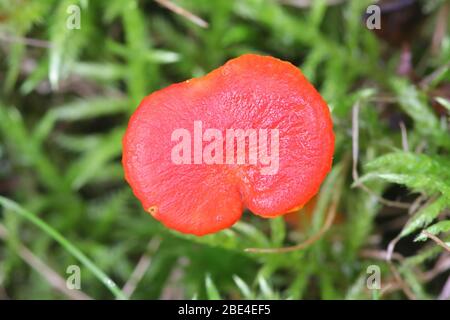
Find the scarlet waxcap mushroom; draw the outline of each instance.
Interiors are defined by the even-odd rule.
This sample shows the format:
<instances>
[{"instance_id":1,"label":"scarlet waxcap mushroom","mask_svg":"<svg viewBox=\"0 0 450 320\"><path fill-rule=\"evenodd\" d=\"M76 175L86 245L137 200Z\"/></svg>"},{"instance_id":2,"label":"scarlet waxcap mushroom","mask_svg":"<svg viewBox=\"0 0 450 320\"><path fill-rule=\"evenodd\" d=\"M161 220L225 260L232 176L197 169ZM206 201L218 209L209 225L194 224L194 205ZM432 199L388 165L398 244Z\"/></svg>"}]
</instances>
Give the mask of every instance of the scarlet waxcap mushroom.
<instances>
[{"instance_id":1,"label":"scarlet waxcap mushroom","mask_svg":"<svg viewBox=\"0 0 450 320\"><path fill-rule=\"evenodd\" d=\"M130 120L123 142L123 163L126 179L145 210L168 227L184 233L202 235L215 232L230 227L240 218L245 207L258 216L270 218L289 212L293 208L302 206L317 193L320 185L331 168L334 148L334 137L329 109L319 94L298 69L290 63L268 56L247 54L231 60L207 75L175 84L155 92L144 98Z\"/></svg>"}]
</instances>

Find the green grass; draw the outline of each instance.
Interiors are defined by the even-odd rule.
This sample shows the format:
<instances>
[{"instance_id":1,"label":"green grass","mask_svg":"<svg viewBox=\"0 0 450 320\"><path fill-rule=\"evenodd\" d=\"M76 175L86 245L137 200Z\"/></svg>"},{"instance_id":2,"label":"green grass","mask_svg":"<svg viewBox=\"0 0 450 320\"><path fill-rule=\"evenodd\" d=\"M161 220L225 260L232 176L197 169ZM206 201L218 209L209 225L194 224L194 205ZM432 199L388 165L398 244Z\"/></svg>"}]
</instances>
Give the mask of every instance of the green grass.
<instances>
[{"instance_id":1,"label":"green grass","mask_svg":"<svg viewBox=\"0 0 450 320\"><path fill-rule=\"evenodd\" d=\"M439 10L446 4L444 0L426 1L430 15L412 43L413 61L417 82L396 74L401 52L389 46L364 27L361 16L370 1L351 0L331 6L324 1L312 1L310 7L298 8L272 0L196 0L174 1L208 22L206 29L150 1L125 0L97 1L0 1L0 232L0 259L0 299L66 299L68 295L54 287L44 271L24 260L19 249L25 247L65 280L67 267L75 264L81 267L81 290L94 299L126 298L131 293L120 290L126 283L135 282L131 299L181 298L214 299L372 299L437 298L450 274L448 268L427 277L439 263L449 258L445 248L429 238L430 233L449 245L450 171L449 96L443 88L450 83L450 46L449 25L438 52L429 50ZM268 54L290 61L302 69L330 105L335 126L336 144L333 169L320 191L312 220L306 228L296 230L283 219L264 220L245 212L242 220L230 229L200 238L176 233L165 228L143 211L124 180L120 162L122 137L130 115L144 96L172 83L203 75L232 58L247 52ZM306 248L283 253L250 253L245 248L275 248L292 246L313 236L320 230L333 203L337 205L341 222L332 226L324 236ZM373 292L366 289L367 267L374 264L380 266L383 285L391 284L389 291ZM81 30L66 29L67 5L78 3L81 9ZM130 277L139 261L149 264L138 280ZM385 257L389 242L398 239L390 263ZM45 41L42 46L25 45L23 37ZM354 181L351 167L356 155L358 180ZM404 204L386 205L382 197ZM402 290L393 270L397 271L406 290ZM442 106L438 114L435 108L436 100ZM403 137L399 122L405 125Z\"/></svg>"}]
</instances>

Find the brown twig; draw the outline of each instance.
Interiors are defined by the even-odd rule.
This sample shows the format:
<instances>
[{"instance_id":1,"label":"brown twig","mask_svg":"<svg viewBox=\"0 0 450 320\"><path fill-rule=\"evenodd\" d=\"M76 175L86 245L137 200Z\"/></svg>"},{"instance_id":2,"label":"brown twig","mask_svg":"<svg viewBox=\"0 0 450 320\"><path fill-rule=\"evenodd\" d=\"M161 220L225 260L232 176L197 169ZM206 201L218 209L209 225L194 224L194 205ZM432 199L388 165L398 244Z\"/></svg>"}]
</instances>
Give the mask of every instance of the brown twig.
<instances>
[{"instance_id":1,"label":"brown twig","mask_svg":"<svg viewBox=\"0 0 450 320\"><path fill-rule=\"evenodd\" d=\"M426 200L427 198L427 196L423 193L422 193L413 201L409 209L408 210L408 215L410 215L410 216L417 212L422 206L421 207L422 202Z\"/></svg>"},{"instance_id":2,"label":"brown twig","mask_svg":"<svg viewBox=\"0 0 450 320\"><path fill-rule=\"evenodd\" d=\"M432 270L428 271L424 273L418 273L418 280L421 282L428 282L434 279L434 278L450 269L450 261L449 257L441 257L436 263ZM399 290L403 290L402 284L398 283L394 276L394 280L388 280L386 285L383 285L383 288L380 294L380 296ZM447 283L444 287L438 299L441 299L441 297L445 297L450 298L450 282L446 289ZM446 290L449 290L448 295L447 294Z\"/></svg>"},{"instance_id":3,"label":"brown twig","mask_svg":"<svg viewBox=\"0 0 450 320\"><path fill-rule=\"evenodd\" d=\"M392 273L398 284L407 297L411 300L417 300L416 296L414 294L411 290L408 285L402 278L400 274L395 266L392 262L393 261L388 261L388 264Z\"/></svg>"},{"instance_id":4,"label":"brown twig","mask_svg":"<svg viewBox=\"0 0 450 320\"><path fill-rule=\"evenodd\" d=\"M400 274L394 264L392 260L396 254L394 251L396 245L401 238L401 236L399 235L389 243L386 256L386 260L395 278L399 284L399 288L401 288L405 294L409 299L415 300L416 298L415 296L409 287L403 280ZM421 279L425 281L433 278L438 274L448 269L449 265L445 264L442 265L437 263L434 269L429 273L423 275ZM448 251L450 251L450 248L441 240L437 237L424 230L422 233L426 236L432 239L439 245L444 247Z\"/></svg>"},{"instance_id":5,"label":"brown twig","mask_svg":"<svg viewBox=\"0 0 450 320\"><path fill-rule=\"evenodd\" d=\"M360 105L359 101L357 101L352 108L352 160L353 158L352 165L352 176L354 181L355 181L359 180L359 176L357 168L358 164L359 150L359 111Z\"/></svg>"},{"instance_id":6,"label":"brown twig","mask_svg":"<svg viewBox=\"0 0 450 320\"><path fill-rule=\"evenodd\" d=\"M165 300L179 300L184 298L184 294L182 289L180 287L180 283L185 273L185 268L190 264L190 260L184 256L180 256L177 260L174 267L170 273L164 289L161 294L160 299Z\"/></svg>"},{"instance_id":7,"label":"brown twig","mask_svg":"<svg viewBox=\"0 0 450 320\"><path fill-rule=\"evenodd\" d=\"M387 249L386 261L390 262L393 256L394 250L396 245L399 241L401 238L401 236L399 235L389 242Z\"/></svg>"},{"instance_id":8,"label":"brown twig","mask_svg":"<svg viewBox=\"0 0 450 320\"><path fill-rule=\"evenodd\" d=\"M435 243L443 248L447 251L450 252L450 246L449 246L443 241L436 236L429 232L425 230L424 229L421 233L428 238L432 239Z\"/></svg>"},{"instance_id":9,"label":"brown twig","mask_svg":"<svg viewBox=\"0 0 450 320\"><path fill-rule=\"evenodd\" d=\"M203 28L208 28L209 24L204 20L196 15L185 9L179 6L168 0L155 0L157 3L166 8L177 14L182 16L189 20L195 24Z\"/></svg>"},{"instance_id":10,"label":"brown twig","mask_svg":"<svg viewBox=\"0 0 450 320\"><path fill-rule=\"evenodd\" d=\"M438 298L440 300L449 300L450 298L450 276L449 276Z\"/></svg>"}]
</instances>

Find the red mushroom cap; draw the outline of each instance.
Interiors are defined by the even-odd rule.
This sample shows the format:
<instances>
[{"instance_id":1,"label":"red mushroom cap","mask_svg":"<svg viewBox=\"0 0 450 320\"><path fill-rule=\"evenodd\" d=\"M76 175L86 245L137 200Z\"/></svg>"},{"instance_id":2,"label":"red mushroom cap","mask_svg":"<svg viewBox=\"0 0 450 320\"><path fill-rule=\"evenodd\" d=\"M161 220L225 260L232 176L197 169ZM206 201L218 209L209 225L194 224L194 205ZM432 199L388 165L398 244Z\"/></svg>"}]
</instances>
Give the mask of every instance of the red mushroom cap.
<instances>
[{"instance_id":1,"label":"red mushroom cap","mask_svg":"<svg viewBox=\"0 0 450 320\"><path fill-rule=\"evenodd\" d=\"M329 109L319 94L303 75L300 70L291 64L272 57L247 54L231 60L221 67L202 77L171 85L144 98L130 120L123 142L123 163L126 179L147 212L170 228L186 233L201 235L216 232L231 226L241 217L244 207L263 217L273 217L283 214L296 207L302 206L317 193L320 185L331 168L334 148L334 137ZM244 137L245 159L238 159L239 140L230 139L240 129L249 135Z\"/></svg>"}]
</instances>

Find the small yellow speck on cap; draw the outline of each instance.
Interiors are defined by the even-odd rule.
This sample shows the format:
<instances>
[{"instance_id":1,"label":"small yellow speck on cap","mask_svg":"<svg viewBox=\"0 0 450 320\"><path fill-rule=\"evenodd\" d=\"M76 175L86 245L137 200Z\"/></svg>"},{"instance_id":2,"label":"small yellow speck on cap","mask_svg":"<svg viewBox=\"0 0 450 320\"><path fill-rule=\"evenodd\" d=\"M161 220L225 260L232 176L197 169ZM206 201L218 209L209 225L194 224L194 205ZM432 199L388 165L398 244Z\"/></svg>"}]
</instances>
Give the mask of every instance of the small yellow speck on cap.
<instances>
[{"instance_id":1,"label":"small yellow speck on cap","mask_svg":"<svg viewBox=\"0 0 450 320\"><path fill-rule=\"evenodd\" d=\"M158 207L156 206L152 206L148 208L147 211L149 213L153 216L155 216L156 215L158 211Z\"/></svg>"}]
</instances>

